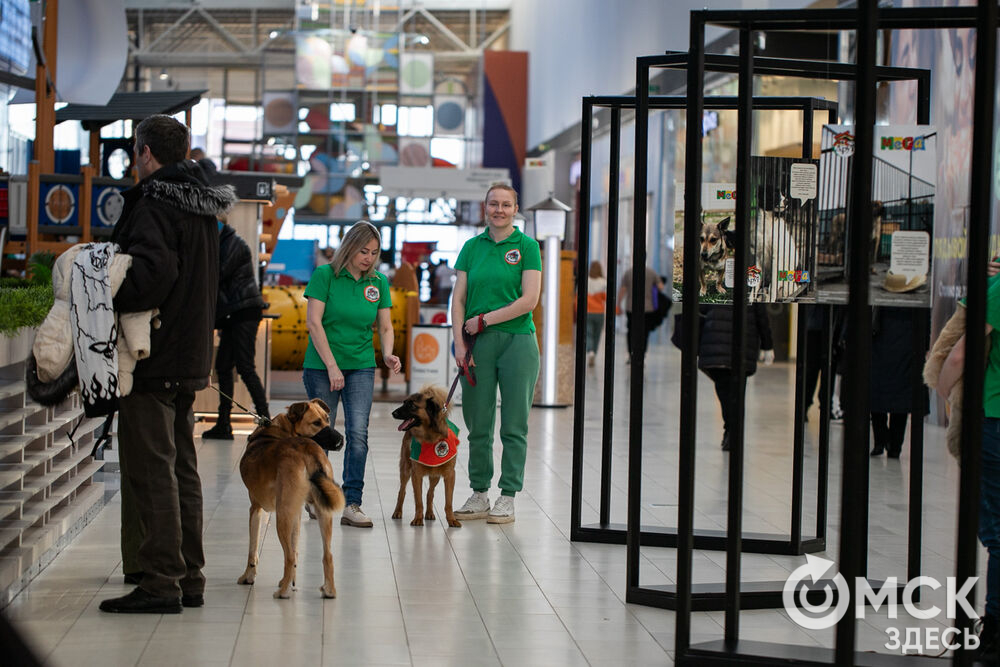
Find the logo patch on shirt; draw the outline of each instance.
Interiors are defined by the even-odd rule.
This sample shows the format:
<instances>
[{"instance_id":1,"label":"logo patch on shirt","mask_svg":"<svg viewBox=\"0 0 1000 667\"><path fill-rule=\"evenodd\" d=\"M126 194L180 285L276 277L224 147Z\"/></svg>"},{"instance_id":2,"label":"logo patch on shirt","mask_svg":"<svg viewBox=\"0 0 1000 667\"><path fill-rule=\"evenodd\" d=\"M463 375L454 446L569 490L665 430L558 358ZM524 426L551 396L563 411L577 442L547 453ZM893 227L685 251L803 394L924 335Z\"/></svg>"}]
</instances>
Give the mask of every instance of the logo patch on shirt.
<instances>
[{"instance_id":1,"label":"logo patch on shirt","mask_svg":"<svg viewBox=\"0 0 1000 667\"><path fill-rule=\"evenodd\" d=\"M519 249L514 249L507 252L504 256L506 262L511 265L517 265L521 260L521 253Z\"/></svg>"},{"instance_id":2,"label":"logo patch on shirt","mask_svg":"<svg viewBox=\"0 0 1000 667\"><path fill-rule=\"evenodd\" d=\"M365 288L364 292L364 296L367 301L374 303L379 301L380 297L380 291L375 285L370 285Z\"/></svg>"}]
</instances>

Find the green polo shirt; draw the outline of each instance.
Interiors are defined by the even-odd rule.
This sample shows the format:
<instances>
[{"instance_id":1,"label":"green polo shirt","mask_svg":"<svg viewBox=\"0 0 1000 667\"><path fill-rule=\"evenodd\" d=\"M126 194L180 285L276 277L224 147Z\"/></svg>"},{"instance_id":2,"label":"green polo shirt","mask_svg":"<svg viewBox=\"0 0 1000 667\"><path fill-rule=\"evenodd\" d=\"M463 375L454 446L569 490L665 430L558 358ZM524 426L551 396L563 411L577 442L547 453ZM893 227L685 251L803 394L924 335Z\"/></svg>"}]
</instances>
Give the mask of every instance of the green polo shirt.
<instances>
[{"instance_id":1,"label":"green polo shirt","mask_svg":"<svg viewBox=\"0 0 1000 667\"><path fill-rule=\"evenodd\" d=\"M987 286L986 313L986 323L993 327L989 337L991 343L985 372L983 404L985 417L1000 418L1000 274L988 279Z\"/></svg>"},{"instance_id":2,"label":"green polo shirt","mask_svg":"<svg viewBox=\"0 0 1000 667\"><path fill-rule=\"evenodd\" d=\"M372 277L356 280L346 268L335 276L332 265L326 264L319 267L314 271L304 293L305 297L315 299L325 304L322 322L334 358L340 370L352 370L375 367L375 359L372 328L379 309L392 307L389 286L386 276L376 271ZM325 365L310 339L305 355L304 369L325 369Z\"/></svg>"},{"instance_id":3,"label":"green polo shirt","mask_svg":"<svg viewBox=\"0 0 1000 667\"><path fill-rule=\"evenodd\" d=\"M522 271L527 270L542 270L539 243L516 228L509 237L498 243L493 241L488 230L466 242L457 258L455 270L467 272L466 319L496 310L509 304L522 296ZM530 312L508 321L488 326L509 333L532 333L536 330Z\"/></svg>"}]
</instances>

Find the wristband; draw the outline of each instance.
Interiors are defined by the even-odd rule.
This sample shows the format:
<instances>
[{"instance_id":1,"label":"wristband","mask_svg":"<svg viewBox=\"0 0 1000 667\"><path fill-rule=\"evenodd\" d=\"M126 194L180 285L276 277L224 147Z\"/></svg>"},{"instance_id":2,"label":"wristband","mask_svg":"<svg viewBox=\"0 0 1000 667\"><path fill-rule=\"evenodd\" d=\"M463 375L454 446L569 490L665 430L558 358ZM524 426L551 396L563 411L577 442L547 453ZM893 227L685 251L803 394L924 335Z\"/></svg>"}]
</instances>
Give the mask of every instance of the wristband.
<instances>
[{"instance_id":1,"label":"wristband","mask_svg":"<svg viewBox=\"0 0 1000 667\"><path fill-rule=\"evenodd\" d=\"M481 313L478 317L478 332L482 332L487 326L485 319L485 314Z\"/></svg>"}]
</instances>

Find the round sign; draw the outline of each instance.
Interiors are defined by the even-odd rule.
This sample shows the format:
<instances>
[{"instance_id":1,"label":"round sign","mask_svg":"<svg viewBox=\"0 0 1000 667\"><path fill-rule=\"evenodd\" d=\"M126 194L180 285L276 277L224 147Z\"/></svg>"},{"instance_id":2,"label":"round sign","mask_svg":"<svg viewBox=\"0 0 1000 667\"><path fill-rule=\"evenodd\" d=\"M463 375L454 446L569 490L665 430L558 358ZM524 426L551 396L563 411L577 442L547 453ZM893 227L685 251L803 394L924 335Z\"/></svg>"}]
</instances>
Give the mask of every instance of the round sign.
<instances>
[{"instance_id":1,"label":"round sign","mask_svg":"<svg viewBox=\"0 0 1000 667\"><path fill-rule=\"evenodd\" d=\"M434 361L437 357L440 351L438 341L433 335L425 333L420 333L415 337L413 345L414 347L414 359L419 363L424 364L428 364Z\"/></svg>"},{"instance_id":2,"label":"round sign","mask_svg":"<svg viewBox=\"0 0 1000 667\"><path fill-rule=\"evenodd\" d=\"M111 227L115 225L121 215L124 204L124 199L117 188L112 187L108 187L99 192L96 201L96 209L98 220L103 226Z\"/></svg>"},{"instance_id":3,"label":"round sign","mask_svg":"<svg viewBox=\"0 0 1000 667\"><path fill-rule=\"evenodd\" d=\"M76 206L75 198L72 192L67 186L59 184L52 187L47 194L45 200L45 210L46 214L51 221L56 224L60 224L66 222L74 213Z\"/></svg>"}]
</instances>

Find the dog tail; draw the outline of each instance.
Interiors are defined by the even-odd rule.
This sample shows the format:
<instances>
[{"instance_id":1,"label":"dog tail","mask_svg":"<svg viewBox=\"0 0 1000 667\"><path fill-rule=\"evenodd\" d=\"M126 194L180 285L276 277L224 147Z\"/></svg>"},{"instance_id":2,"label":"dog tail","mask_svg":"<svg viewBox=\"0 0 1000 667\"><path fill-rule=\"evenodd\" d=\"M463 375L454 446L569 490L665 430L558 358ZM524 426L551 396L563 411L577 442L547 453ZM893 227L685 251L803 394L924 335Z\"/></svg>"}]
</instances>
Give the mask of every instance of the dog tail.
<instances>
[{"instance_id":1,"label":"dog tail","mask_svg":"<svg viewBox=\"0 0 1000 667\"><path fill-rule=\"evenodd\" d=\"M316 469L310 477L310 482L313 488L313 496L319 506L330 511L335 512L339 511L345 507L345 498L340 486L335 483L322 469Z\"/></svg>"}]
</instances>

